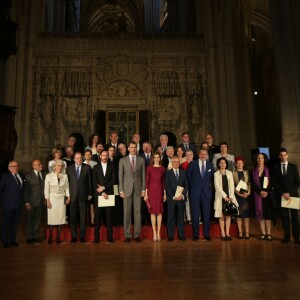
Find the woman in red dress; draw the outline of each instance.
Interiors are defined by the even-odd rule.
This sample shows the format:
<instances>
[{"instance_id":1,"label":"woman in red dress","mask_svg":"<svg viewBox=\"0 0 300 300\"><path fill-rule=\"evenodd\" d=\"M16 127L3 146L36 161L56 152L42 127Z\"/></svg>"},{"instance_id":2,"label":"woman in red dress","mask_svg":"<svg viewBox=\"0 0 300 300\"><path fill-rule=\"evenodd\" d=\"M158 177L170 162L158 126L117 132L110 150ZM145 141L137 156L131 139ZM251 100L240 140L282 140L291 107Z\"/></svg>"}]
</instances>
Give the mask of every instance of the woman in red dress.
<instances>
[{"instance_id":1,"label":"woman in red dress","mask_svg":"<svg viewBox=\"0 0 300 300\"><path fill-rule=\"evenodd\" d=\"M153 156L149 165L147 168L146 181L146 190L144 200L149 203L147 204L148 208L148 211L151 215L151 221L153 232L153 241L161 241L160 231L161 229L162 218L163 208L163 204L166 200L166 192L164 184L164 178L165 168L161 164L161 159L159 153L155 153ZM157 224L157 232L156 229L156 222Z\"/></svg>"}]
</instances>

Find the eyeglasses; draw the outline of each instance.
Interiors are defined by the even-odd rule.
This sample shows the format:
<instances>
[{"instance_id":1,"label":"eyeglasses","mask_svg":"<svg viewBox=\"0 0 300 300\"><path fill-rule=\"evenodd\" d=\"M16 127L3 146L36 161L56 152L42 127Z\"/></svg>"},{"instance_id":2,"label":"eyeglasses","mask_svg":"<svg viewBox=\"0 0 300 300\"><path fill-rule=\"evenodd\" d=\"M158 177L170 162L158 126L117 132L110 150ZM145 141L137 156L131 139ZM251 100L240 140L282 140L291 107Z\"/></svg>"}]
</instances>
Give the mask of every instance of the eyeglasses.
<instances>
[{"instance_id":1,"label":"eyeglasses","mask_svg":"<svg viewBox=\"0 0 300 300\"><path fill-rule=\"evenodd\" d=\"M17 168L19 166L17 165L12 165L8 167L12 168Z\"/></svg>"}]
</instances>

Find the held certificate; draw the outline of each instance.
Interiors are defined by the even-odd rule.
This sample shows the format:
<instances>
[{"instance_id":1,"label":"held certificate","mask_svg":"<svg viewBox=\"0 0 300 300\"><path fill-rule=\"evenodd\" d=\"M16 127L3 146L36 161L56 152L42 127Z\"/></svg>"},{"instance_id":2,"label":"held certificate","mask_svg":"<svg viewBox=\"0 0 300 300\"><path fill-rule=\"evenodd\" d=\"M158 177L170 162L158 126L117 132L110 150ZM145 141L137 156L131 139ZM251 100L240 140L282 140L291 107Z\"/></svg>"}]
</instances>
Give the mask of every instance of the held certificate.
<instances>
[{"instance_id":1,"label":"held certificate","mask_svg":"<svg viewBox=\"0 0 300 300\"><path fill-rule=\"evenodd\" d=\"M180 186L177 186L175 194L174 198L175 197L177 197L181 195L184 190L184 187Z\"/></svg>"},{"instance_id":2,"label":"held certificate","mask_svg":"<svg viewBox=\"0 0 300 300\"><path fill-rule=\"evenodd\" d=\"M240 192L241 190L242 189L246 191L248 191L248 187L246 183L242 180L241 179L236 187L236 190Z\"/></svg>"},{"instance_id":3,"label":"held certificate","mask_svg":"<svg viewBox=\"0 0 300 300\"><path fill-rule=\"evenodd\" d=\"M282 197L281 200L281 207L285 208L298 209L299 211L300 207L300 198L296 197L290 197L289 200L286 200L286 199Z\"/></svg>"},{"instance_id":4,"label":"held certificate","mask_svg":"<svg viewBox=\"0 0 300 300\"><path fill-rule=\"evenodd\" d=\"M98 196L98 207L106 207L115 206L115 195L108 195L108 199L106 199L102 196Z\"/></svg>"}]
</instances>

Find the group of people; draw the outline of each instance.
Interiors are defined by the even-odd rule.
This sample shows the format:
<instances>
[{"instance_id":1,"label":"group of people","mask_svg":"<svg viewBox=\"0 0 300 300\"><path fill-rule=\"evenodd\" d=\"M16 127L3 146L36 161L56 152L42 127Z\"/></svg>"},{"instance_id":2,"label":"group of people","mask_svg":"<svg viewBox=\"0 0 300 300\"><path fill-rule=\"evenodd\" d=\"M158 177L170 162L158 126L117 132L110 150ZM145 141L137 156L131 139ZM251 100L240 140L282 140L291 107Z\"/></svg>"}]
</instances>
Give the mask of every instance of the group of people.
<instances>
[{"instance_id":1,"label":"group of people","mask_svg":"<svg viewBox=\"0 0 300 300\"><path fill-rule=\"evenodd\" d=\"M230 234L231 216L226 209L226 204L233 204L239 210L235 215L237 222L239 239L250 239L249 221L250 215L250 200L254 199L256 217L260 224L261 231L260 240L272 241L272 220L274 220L274 205L284 199L289 201L291 197L298 197L299 177L297 166L288 161L288 152L284 147L279 150L280 163L269 169L266 154L259 153L255 161L255 168L250 172L244 169L245 159L228 153L228 146L226 141L214 146L212 134L207 134L198 151L196 146L190 142L190 138L187 132L182 133L182 143L175 148L168 144L168 135L160 135L160 144L153 148L150 142L140 143L140 135L135 132L128 146L118 140L118 132L112 132L108 144L101 143L97 134L92 135L83 153L76 149L76 136L69 136L67 147L55 147L52 152L53 159L48 162L48 172L44 170L41 161L35 158L32 163L32 171L25 176L20 173L17 161L11 161L8 166L9 172L1 176L0 183L0 198L3 218L2 231L2 242L4 247L19 246L16 237L22 204L25 203L27 218L27 244L40 244L39 233L43 205L47 205L47 217L49 228L48 244L53 243L53 228L57 226L56 242L61 244L61 231L64 224L69 223L72 243L76 243L79 237L80 243L85 243L86 228L89 221L94 228L94 244L100 243L100 225L105 222L107 229L107 243L113 243L113 226L123 224L125 242L129 244L134 239L137 243L141 242L141 225L149 215L153 233L153 242L161 242L161 226L164 221L167 226L168 241L174 241L176 225L179 240L185 241L184 221L192 222L193 242L199 239L199 222L201 217L204 240L211 241L210 228L213 207L214 217L219 219L221 239L228 241L232 239ZM281 208L284 234L283 243L290 242L290 213L292 220L292 235L295 243L299 243L298 209ZM114 195L115 205L109 206L104 204ZM104 205L97 204L100 195ZM132 213L133 211L134 229L132 233Z\"/></svg>"}]
</instances>

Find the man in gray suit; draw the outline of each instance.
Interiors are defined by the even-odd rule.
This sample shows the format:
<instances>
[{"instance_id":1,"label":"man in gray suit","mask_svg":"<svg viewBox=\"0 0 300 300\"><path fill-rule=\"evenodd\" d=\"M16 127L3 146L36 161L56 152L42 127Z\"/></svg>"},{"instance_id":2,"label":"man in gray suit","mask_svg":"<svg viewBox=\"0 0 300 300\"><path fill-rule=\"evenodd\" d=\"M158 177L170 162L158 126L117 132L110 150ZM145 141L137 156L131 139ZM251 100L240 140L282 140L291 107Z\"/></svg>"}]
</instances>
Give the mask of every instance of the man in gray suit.
<instances>
[{"instance_id":1,"label":"man in gray suit","mask_svg":"<svg viewBox=\"0 0 300 300\"><path fill-rule=\"evenodd\" d=\"M119 164L119 185L120 197L124 199L124 227L125 243L130 243L132 235L130 231L131 227L131 217L132 205L133 203L134 217L134 238L136 242L141 242L140 236L141 228L141 197L144 197L145 193L145 160L141 157L137 156L137 146L133 140L129 145L128 149L129 155L120 159Z\"/></svg>"},{"instance_id":2,"label":"man in gray suit","mask_svg":"<svg viewBox=\"0 0 300 300\"><path fill-rule=\"evenodd\" d=\"M32 165L33 170L29 172L26 176L25 195L25 202L27 221L27 244L39 244L39 238L38 238L41 219L43 204L45 200L44 193L44 185L46 173L42 168L42 164L40 160L33 160Z\"/></svg>"}]
</instances>

